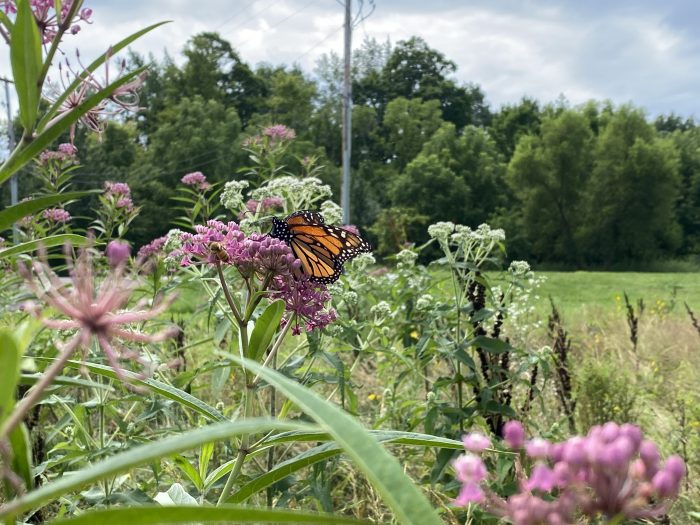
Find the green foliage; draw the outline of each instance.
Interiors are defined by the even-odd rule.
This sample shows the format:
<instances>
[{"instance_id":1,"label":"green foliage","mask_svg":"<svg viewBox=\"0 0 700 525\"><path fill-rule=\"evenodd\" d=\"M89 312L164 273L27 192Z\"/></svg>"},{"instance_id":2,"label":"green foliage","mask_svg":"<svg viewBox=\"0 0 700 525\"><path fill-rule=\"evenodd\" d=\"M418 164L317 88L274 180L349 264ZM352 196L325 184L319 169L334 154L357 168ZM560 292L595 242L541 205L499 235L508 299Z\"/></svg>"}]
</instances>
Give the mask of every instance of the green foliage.
<instances>
[{"instance_id":1,"label":"green foliage","mask_svg":"<svg viewBox=\"0 0 700 525\"><path fill-rule=\"evenodd\" d=\"M599 425L609 421L614 421L618 423L635 422L637 417L637 405L636 400L639 395L630 376L630 371L612 367L605 363L590 360L581 364L575 379L575 393L577 404L577 417L579 421L579 428L589 428L594 425Z\"/></svg>"}]
</instances>

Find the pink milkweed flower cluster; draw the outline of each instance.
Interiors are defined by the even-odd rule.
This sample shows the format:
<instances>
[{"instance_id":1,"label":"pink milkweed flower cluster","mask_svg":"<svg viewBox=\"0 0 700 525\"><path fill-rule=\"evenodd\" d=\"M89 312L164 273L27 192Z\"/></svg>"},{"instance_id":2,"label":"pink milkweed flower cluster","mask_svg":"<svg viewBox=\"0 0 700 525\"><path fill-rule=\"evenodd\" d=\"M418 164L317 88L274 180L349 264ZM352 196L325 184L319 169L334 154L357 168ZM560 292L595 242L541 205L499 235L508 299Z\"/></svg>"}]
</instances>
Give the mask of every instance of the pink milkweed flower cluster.
<instances>
[{"instance_id":1,"label":"pink milkweed flower cluster","mask_svg":"<svg viewBox=\"0 0 700 525\"><path fill-rule=\"evenodd\" d=\"M71 220L71 216L69 212L62 208L51 208L43 211L42 215L44 219L54 223L61 223L65 224Z\"/></svg>"},{"instance_id":2,"label":"pink milkweed flower cluster","mask_svg":"<svg viewBox=\"0 0 700 525\"><path fill-rule=\"evenodd\" d=\"M40 164L45 165L55 162L61 164L66 163L73 164L77 162L76 156L77 152L77 148L69 143L61 143L58 147L56 151L46 150L40 153L38 160Z\"/></svg>"},{"instance_id":3,"label":"pink milkweed flower cluster","mask_svg":"<svg viewBox=\"0 0 700 525\"><path fill-rule=\"evenodd\" d=\"M59 62L58 73L60 85L53 84L47 97L51 102L56 102L66 91L68 94L61 104L54 118L49 123L47 127L52 125L81 104L92 95L104 89L109 85L124 75L126 68L126 61L122 60L116 74L110 71L111 47L107 54L104 69L104 78L100 79L82 65L78 52L77 60L83 72L74 71L67 59L65 67ZM129 112L136 112L140 110L138 93L148 73L142 72L112 91L111 94L81 116L79 122L89 130L100 135L104 130L104 123L106 118ZM74 144L76 124L70 126L70 142ZM69 91L69 87L75 79L79 79L78 87Z\"/></svg>"},{"instance_id":4,"label":"pink milkweed flower cluster","mask_svg":"<svg viewBox=\"0 0 700 525\"><path fill-rule=\"evenodd\" d=\"M126 348L122 341L144 344L160 342L175 335L178 328L165 329L153 334L149 334L133 329L136 325L152 319L164 313L172 300L167 299L149 308L145 302L138 302L132 311L125 309L133 292L137 287L137 282L124 276L123 253L117 254L123 260L114 266L102 281L95 275L91 250L83 248L75 260L70 254L70 247L66 248L66 259L70 272L70 281L66 284L52 271L46 260L45 253L30 268L20 265L20 271L36 296L65 317L61 319L42 318L42 322L48 327L57 330L77 330L76 334L62 347L65 352L81 349L85 355L90 349L90 343L94 339L117 375L124 381L125 375L120 361L124 359L140 361L139 354Z\"/></svg>"},{"instance_id":5,"label":"pink milkweed flower cluster","mask_svg":"<svg viewBox=\"0 0 700 525\"><path fill-rule=\"evenodd\" d=\"M276 124L267 127L263 129L262 133L264 136L269 137L271 141L279 141L292 140L296 138L296 133L293 129L281 124Z\"/></svg>"},{"instance_id":6,"label":"pink milkweed flower cluster","mask_svg":"<svg viewBox=\"0 0 700 525\"><path fill-rule=\"evenodd\" d=\"M59 23L59 18L56 13L54 0L30 0L29 3L41 36L43 44L48 44L52 42L58 33ZM74 35L78 33L81 28L80 24L83 23L91 24L92 9L88 8L83 8L74 14L72 20L68 21L69 32ZM16 2L13 0L4 0L0 2L0 7L6 14L17 13ZM72 0L64 0L61 6L60 22L65 23L66 18L70 13L73 2ZM9 36L4 37L9 41Z\"/></svg>"},{"instance_id":7,"label":"pink milkweed flower cluster","mask_svg":"<svg viewBox=\"0 0 700 525\"><path fill-rule=\"evenodd\" d=\"M264 287L270 291L270 299L281 299L285 301L286 309L294 318L295 324L293 334L300 334L299 321L304 323L307 330L323 327L336 319L335 310L325 308L330 299L330 295L324 285L313 282L299 272L300 262L294 256L290 248L282 241L267 235L254 233L246 237L235 222L224 223L216 220L210 220L204 225L196 225L194 234L184 232L181 236L182 246L177 256L181 256L181 265L187 266L197 261L203 261L210 264L225 266L233 265L245 279L260 278Z\"/></svg>"},{"instance_id":8,"label":"pink milkweed flower cluster","mask_svg":"<svg viewBox=\"0 0 700 525\"><path fill-rule=\"evenodd\" d=\"M247 212L253 213L253 214L259 211L262 213L266 213L276 209L283 209L285 204L284 198L276 197L266 197L259 201L252 199L248 200L245 205ZM242 219L246 212L242 212L239 216Z\"/></svg>"},{"instance_id":9,"label":"pink milkweed flower cluster","mask_svg":"<svg viewBox=\"0 0 700 525\"><path fill-rule=\"evenodd\" d=\"M167 240L167 236L162 236L153 240L149 243L145 245L140 248L137 254L137 259L142 260L155 256L159 255L164 254L164 250L165 244Z\"/></svg>"},{"instance_id":10,"label":"pink milkweed flower cluster","mask_svg":"<svg viewBox=\"0 0 700 525\"><path fill-rule=\"evenodd\" d=\"M586 436L575 436L558 444L539 438L525 440L525 431L521 423L512 420L504 426L504 441L507 447L519 453L516 459L516 470L520 491L506 498L500 497L486 486L488 476L485 463L479 454L483 449L484 437L471 434L464 437L465 448L470 452L459 457L454 464L458 479L462 482L462 488L455 502L458 506L473 503L481 504L489 512L507 519L516 525L557 525L576 522L580 516L637 519L657 517L664 514L678 494L686 469L682 459L674 455L661 462L658 448L652 441L644 439L639 427L629 424L619 425L613 422L591 428ZM529 476L524 466L529 466Z\"/></svg>"},{"instance_id":11,"label":"pink milkweed flower cluster","mask_svg":"<svg viewBox=\"0 0 700 525\"><path fill-rule=\"evenodd\" d=\"M332 308L328 308L327 305L332 297L324 285L312 281L305 275L296 276L292 275L286 278L275 277L272 286L273 291L271 298L284 300L287 311L293 314L294 325L291 333L298 336L301 332L300 320L303 323L307 332L323 328L337 319L337 312ZM282 320L285 325L287 320Z\"/></svg>"},{"instance_id":12,"label":"pink milkweed flower cluster","mask_svg":"<svg viewBox=\"0 0 700 525\"><path fill-rule=\"evenodd\" d=\"M131 196L131 190L127 183L106 181L104 185L105 192L104 197L118 209L123 209L126 211L131 211L135 208Z\"/></svg>"},{"instance_id":13,"label":"pink milkweed flower cluster","mask_svg":"<svg viewBox=\"0 0 700 525\"><path fill-rule=\"evenodd\" d=\"M197 172L188 173L182 177L181 182L186 185L195 187L199 190L206 190L212 187L207 181L206 176L201 172L197 171Z\"/></svg>"}]
</instances>

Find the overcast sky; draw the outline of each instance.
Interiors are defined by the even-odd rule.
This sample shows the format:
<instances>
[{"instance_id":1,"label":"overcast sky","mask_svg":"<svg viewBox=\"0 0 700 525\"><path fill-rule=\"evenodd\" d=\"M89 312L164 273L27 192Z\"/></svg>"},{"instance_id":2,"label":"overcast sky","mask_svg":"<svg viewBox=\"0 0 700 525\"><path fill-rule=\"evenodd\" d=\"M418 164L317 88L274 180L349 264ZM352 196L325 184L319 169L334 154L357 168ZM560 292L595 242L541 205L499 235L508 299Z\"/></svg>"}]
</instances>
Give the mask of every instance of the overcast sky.
<instances>
[{"instance_id":1,"label":"overcast sky","mask_svg":"<svg viewBox=\"0 0 700 525\"><path fill-rule=\"evenodd\" d=\"M547 103L562 95L575 105L593 97L621 103L631 101L647 109L650 116L673 111L682 115L700 117L700 4L697 0L535 1L513 0L377 0L374 12L356 28L354 42L358 45L365 36L395 42L417 34L457 64L457 81L479 83L493 108L529 95ZM78 44L86 61L131 32L156 21L170 19L173 23L158 29L134 45L134 49L161 57L165 50L178 61L185 41L197 31L217 31L231 42L247 63L298 64L311 73L318 56L329 51L342 52L343 7L335 0L85 0L85 5L94 9L94 23L70 40ZM0 74L9 74L7 52L0 60Z\"/></svg>"}]
</instances>

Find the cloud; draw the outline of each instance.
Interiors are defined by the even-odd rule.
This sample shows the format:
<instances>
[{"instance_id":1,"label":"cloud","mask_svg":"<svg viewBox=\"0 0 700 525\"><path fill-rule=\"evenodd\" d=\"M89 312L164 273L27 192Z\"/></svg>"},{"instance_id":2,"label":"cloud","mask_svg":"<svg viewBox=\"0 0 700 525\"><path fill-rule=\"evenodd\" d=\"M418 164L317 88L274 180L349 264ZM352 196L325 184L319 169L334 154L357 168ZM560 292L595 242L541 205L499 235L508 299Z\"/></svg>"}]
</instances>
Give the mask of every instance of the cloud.
<instances>
[{"instance_id":1,"label":"cloud","mask_svg":"<svg viewBox=\"0 0 700 525\"><path fill-rule=\"evenodd\" d=\"M480 83L493 107L515 102L525 95L547 102L564 95L574 105L592 98L620 103L631 101L646 108L651 115L672 112L699 116L697 94L700 89L700 36L694 31L700 10L692 0L680 0L662 3L649 0L609 2L594 0L590 2L558 1L476 0L467 4L458 0L376 0L376 11L355 29L354 45L359 45L365 36L395 42L417 34L456 63L458 81ZM138 3L114 0L88 1L94 11L94 22L75 37L69 37L64 51L71 58L77 43L86 62L115 42L150 23L166 19L174 20L137 41L132 49L161 58L165 50L178 62L182 61L181 51L189 36L202 31L217 31L232 44L248 63L298 64L310 73L317 59L325 52L343 53L342 7L334 0L201 0L194 5L190 0L152 0ZM0 68L9 73L9 56L0 54Z\"/></svg>"}]
</instances>

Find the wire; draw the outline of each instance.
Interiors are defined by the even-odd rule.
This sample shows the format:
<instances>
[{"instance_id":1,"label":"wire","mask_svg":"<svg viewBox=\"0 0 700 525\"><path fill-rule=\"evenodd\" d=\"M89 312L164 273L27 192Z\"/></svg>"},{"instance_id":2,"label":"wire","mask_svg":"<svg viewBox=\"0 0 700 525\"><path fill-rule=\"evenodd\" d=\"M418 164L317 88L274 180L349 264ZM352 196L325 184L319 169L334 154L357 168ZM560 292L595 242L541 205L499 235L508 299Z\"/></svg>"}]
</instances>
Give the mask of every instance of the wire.
<instances>
[{"instance_id":1,"label":"wire","mask_svg":"<svg viewBox=\"0 0 700 525\"><path fill-rule=\"evenodd\" d=\"M324 43L344 28L344 24L342 24L321 40L308 49L303 53L293 60L292 63L294 63L298 61L306 56L319 46Z\"/></svg>"},{"instance_id":2,"label":"wire","mask_svg":"<svg viewBox=\"0 0 700 525\"><path fill-rule=\"evenodd\" d=\"M252 0L246 4L243 8L236 12L230 17L226 19L218 25L215 29L215 31L218 31L219 29L233 20L238 17L252 5L256 2L256 0Z\"/></svg>"}]
</instances>

